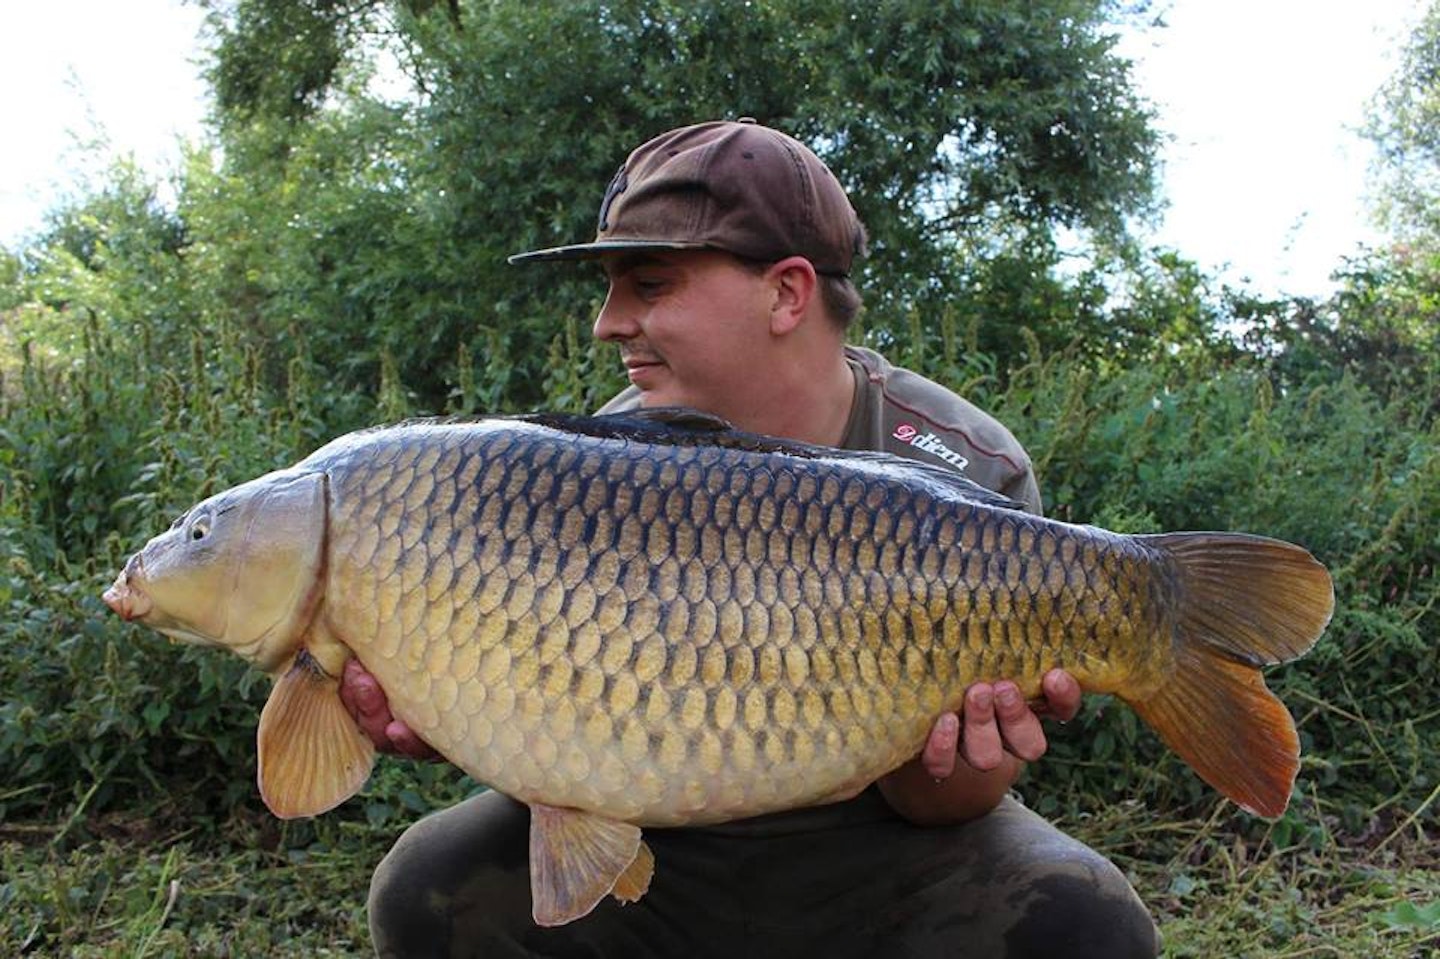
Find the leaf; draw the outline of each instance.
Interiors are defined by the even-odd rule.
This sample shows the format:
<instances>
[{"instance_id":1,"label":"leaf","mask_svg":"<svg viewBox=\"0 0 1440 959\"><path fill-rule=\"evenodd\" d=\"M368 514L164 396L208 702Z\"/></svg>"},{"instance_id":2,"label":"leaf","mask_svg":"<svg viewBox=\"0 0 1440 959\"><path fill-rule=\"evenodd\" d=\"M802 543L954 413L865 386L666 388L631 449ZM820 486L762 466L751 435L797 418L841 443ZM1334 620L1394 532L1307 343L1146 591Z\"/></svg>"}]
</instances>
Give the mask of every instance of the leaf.
<instances>
[{"instance_id":1,"label":"leaf","mask_svg":"<svg viewBox=\"0 0 1440 959\"><path fill-rule=\"evenodd\" d=\"M1420 907L1408 900L1401 900L1384 913L1382 917L1391 929L1416 930L1428 930L1440 928L1440 899Z\"/></svg>"},{"instance_id":2,"label":"leaf","mask_svg":"<svg viewBox=\"0 0 1440 959\"><path fill-rule=\"evenodd\" d=\"M1167 890L1169 894L1180 898L1184 898L1194 891L1200 884L1188 874L1182 872L1173 877Z\"/></svg>"}]
</instances>

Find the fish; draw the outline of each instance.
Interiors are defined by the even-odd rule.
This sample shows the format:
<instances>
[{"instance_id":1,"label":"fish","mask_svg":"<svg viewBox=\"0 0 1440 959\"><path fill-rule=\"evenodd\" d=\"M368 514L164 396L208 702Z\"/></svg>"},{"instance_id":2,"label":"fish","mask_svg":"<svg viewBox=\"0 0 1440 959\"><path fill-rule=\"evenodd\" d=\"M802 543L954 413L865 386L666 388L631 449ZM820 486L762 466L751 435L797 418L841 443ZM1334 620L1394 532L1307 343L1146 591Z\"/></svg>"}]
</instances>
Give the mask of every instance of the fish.
<instances>
[{"instance_id":1,"label":"fish","mask_svg":"<svg viewBox=\"0 0 1440 959\"><path fill-rule=\"evenodd\" d=\"M957 709L974 681L1011 679L1034 698L1048 669L1067 669L1085 690L1118 696L1209 784L1250 812L1273 818L1286 808L1300 760L1294 719L1264 683L1261 667L1298 658L1318 640L1334 609L1328 571L1300 545L1229 531L1126 535L1044 518L944 467L881 453L846 451L746 433L702 412L666 408L595 417L548 414L405 423L342 435L299 462L204 499L130 558L103 599L118 614L177 640L230 649L275 679L257 728L257 780L262 799L278 817L316 816L353 796L369 776L375 749L339 700L339 676L352 656L379 680L395 715L471 777L529 806L532 917L543 926L583 917L608 894L625 903L643 897L657 869L642 829L718 822L846 799L919 753L937 715Z\"/></svg>"}]
</instances>

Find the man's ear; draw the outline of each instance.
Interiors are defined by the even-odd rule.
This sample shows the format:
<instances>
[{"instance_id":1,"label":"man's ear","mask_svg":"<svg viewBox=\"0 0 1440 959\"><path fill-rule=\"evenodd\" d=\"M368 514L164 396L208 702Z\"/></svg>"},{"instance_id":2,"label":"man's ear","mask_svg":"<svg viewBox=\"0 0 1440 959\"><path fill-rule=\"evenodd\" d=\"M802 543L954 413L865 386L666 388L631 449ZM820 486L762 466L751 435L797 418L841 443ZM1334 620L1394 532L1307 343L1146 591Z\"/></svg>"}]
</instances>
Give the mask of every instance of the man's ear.
<instances>
[{"instance_id":1,"label":"man's ear","mask_svg":"<svg viewBox=\"0 0 1440 959\"><path fill-rule=\"evenodd\" d=\"M814 297L818 294L818 279L813 264L805 257L793 256L776 262L767 270L766 275L774 284L775 296L770 313L770 333L777 336L788 334L800 325L809 310Z\"/></svg>"}]
</instances>

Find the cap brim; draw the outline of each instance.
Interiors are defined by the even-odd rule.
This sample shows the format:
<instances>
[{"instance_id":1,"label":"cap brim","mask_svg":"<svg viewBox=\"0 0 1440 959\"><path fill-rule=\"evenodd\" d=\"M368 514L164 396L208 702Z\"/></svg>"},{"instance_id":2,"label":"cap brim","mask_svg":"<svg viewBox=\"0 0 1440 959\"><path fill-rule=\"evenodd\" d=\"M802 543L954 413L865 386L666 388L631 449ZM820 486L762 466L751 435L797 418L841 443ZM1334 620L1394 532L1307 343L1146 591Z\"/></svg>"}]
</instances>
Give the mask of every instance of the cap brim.
<instances>
[{"instance_id":1,"label":"cap brim","mask_svg":"<svg viewBox=\"0 0 1440 959\"><path fill-rule=\"evenodd\" d=\"M582 244L575 244L516 254L507 258L507 262L513 264L531 262L577 260L590 260L609 253L655 250L694 250L711 248L707 243L640 239L612 239Z\"/></svg>"}]
</instances>

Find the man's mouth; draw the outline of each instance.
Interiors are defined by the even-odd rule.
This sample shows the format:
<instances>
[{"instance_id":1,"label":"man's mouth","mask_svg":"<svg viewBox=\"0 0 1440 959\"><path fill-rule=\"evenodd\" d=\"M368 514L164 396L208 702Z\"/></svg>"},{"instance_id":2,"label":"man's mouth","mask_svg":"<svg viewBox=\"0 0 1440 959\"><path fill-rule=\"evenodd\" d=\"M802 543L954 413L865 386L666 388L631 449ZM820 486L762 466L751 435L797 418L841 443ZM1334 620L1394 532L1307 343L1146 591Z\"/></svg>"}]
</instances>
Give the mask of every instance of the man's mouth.
<instances>
[{"instance_id":1,"label":"man's mouth","mask_svg":"<svg viewBox=\"0 0 1440 959\"><path fill-rule=\"evenodd\" d=\"M644 376L649 370L663 367L663 362L657 356L646 354L631 354L622 356L623 363L628 375L633 380L638 376Z\"/></svg>"}]
</instances>

